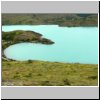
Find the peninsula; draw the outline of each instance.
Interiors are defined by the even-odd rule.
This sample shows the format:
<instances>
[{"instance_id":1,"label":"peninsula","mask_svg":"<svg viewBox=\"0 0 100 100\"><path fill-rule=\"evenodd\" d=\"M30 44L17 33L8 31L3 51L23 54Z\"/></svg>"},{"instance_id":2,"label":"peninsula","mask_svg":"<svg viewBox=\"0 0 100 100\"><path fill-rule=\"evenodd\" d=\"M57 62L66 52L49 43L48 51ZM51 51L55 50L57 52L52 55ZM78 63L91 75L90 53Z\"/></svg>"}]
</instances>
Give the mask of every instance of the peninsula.
<instances>
[{"instance_id":1,"label":"peninsula","mask_svg":"<svg viewBox=\"0 0 100 100\"><path fill-rule=\"evenodd\" d=\"M49 39L43 37L42 34L36 32L30 31L16 30L17 31L6 32L2 32L2 48L4 49L11 45L18 43L25 42L36 43L47 44L51 45L49 44L54 44L54 42Z\"/></svg>"}]
</instances>

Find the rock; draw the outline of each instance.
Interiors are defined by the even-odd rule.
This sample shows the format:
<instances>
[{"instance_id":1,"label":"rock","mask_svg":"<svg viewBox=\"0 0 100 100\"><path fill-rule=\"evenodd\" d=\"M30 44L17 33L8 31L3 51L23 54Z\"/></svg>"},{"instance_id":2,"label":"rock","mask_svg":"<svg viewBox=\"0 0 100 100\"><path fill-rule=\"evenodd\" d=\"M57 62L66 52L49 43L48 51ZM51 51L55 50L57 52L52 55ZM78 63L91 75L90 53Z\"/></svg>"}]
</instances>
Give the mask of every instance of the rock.
<instances>
[{"instance_id":1,"label":"rock","mask_svg":"<svg viewBox=\"0 0 100 100\"><path fill-rule=\"evenodd\" d=\"M42 44L54 44L54 42L48 39L44 38L42 38L41 41Z\"/></svg>"}]
</instances>

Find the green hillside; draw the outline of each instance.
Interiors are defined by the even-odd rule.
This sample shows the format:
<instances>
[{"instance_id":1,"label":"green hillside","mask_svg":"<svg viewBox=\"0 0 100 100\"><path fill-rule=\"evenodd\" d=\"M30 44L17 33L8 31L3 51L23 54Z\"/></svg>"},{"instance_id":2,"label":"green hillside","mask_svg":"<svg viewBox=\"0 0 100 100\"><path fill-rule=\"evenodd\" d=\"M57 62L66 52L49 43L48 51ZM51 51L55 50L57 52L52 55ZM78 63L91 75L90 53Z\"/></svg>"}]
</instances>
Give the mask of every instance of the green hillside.
<instances>
[{"instance_id":1,"label":"green hillside","mask_svg":"<svg viewBox=\"0 0 100 100\"><path fill-rule=\"evenodd\" d=\"M3 61L2 66L2 85L22 86L97 86L98 84L98 65L89 64L69 63L50 62L44 61L34 61L28 60L30 61L19 62L21 61Z\"/></svg>"},{"instance_id":2,"label":"green hillside","mask_svg":"<svg viewBox=\"0 0 100 100\"><path fill-rule=\"evenodd\" d=\"M96 14L2 14L2 25L38 25L47 24L45 25L50 24L57 24L61 26L70 26L68 27L75 26L97 26L98 24L98 15Z\"/></svg>"}]
</instances>

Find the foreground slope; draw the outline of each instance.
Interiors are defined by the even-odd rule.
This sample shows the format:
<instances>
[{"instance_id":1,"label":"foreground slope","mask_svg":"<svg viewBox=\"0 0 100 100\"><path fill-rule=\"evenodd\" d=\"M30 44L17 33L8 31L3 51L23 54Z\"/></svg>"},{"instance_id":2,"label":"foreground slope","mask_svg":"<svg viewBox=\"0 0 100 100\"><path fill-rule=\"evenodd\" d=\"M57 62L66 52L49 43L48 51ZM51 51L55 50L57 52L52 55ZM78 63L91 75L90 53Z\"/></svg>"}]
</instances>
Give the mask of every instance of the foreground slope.
<instances>
[{"instance_id":1,"label":"foreground slope","mask_svg":"<svg viewBox=\"0 0 100 100\"><path fill-rule=\"evenodd\" d=\"M19 62L21 61L3 61L2 66L2 85L23 86L97 86L98 84L98 65L92 64L87 64L71 63L73 64L67 63L52 62L42 61L34 61L28 60L30 61Z\"/></svg>"}]
</instances>

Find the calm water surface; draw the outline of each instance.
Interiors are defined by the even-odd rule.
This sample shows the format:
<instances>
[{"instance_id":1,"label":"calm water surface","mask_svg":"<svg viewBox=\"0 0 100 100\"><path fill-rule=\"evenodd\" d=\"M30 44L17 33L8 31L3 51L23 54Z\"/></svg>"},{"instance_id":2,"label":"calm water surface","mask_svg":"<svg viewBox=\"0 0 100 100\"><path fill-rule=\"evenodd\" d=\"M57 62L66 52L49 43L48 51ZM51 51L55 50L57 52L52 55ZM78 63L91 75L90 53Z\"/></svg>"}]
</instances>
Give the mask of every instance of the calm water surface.
<instances>
[{"instance_id":1,"label":"calm water surface","mask_svg":"<svg viewBox=\"0 0 100 100\"><path fill-rule=\"evenodd\" d=\"M60 27L57 25L35 25L37 26L31 25L13 25L9 26L4 26L2 27L2 31L9 32L7 31L20 30L29 30L41 33L42 35L43 33L43 37L50 39L56 43L52 45L37 44L29 43L21 43L9 46L9 47L4 50L4 53L7 58L11 58L11 59L23 61L28 60L37 60L52 61L63 62L78 63L76 62L82 63L86 63L97 64L98 62L98 28L96 27Z\"/></svg>"}]
</instances>

